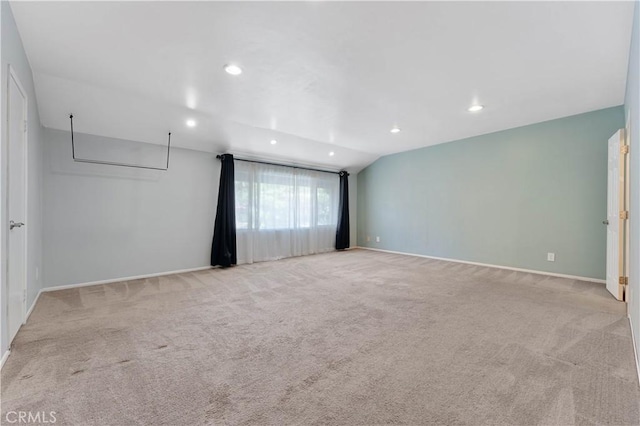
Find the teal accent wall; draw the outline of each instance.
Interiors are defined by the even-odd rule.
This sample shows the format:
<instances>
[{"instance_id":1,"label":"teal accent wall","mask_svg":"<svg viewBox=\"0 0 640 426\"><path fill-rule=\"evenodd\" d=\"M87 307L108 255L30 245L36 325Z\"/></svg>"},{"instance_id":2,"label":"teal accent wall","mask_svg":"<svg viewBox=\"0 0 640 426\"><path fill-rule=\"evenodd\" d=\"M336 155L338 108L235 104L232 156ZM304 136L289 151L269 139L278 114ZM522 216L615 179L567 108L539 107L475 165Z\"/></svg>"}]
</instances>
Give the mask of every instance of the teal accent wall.
<instances>
[{"instance_id":1,"label":"teal accent wall","mask_svg":"<svg viewBox=\"0 0 640 426\"><path fill-rule=\"evenodd\" d=\"M624 126L624 108L620 106L382 157L358 174L358 246L367 247L527 269L605 279L606 230L602 222L606 217L607 167L607 140L616 130ZM556 254L556 262L546 261L548 251Z\"/></svg>"}]
</instances>

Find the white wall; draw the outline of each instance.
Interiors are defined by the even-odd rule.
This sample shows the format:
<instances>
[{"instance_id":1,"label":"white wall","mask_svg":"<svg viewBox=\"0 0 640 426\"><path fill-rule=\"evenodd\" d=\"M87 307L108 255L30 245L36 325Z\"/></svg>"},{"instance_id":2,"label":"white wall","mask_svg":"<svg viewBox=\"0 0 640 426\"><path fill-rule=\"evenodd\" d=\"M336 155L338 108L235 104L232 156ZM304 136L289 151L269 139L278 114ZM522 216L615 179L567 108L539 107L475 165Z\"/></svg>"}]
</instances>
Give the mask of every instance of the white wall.
<instances>
[{"instance_id":1,"label":"white wall","mask_svg":"<svg viewBox=\"0 0 640 426\"><path fill-rule=\"evenodd\" d=\"M634 23L631 46L626 90L625 105L626 126L630 131L630 190L631 196L629 209L630 213L630 262L629 281L630 301L628 310L636 340L636 355L640 354L640 99L640 84L639 80L640 68L640 5L636 2L634 14Z\"/></svg>"},{"instance_id":2,"label":"white wall","mask_svg":"<svg viewBox=\"0 0 640 426\"><path fill-rule=\"evenodd\" d=\"M2 99L0 116L3 124L6 123L7 111L7 91L8 65L12 67L28 95L28 192L26 226L28 250L27 257L27 308L31 306L42 285L42 237L43 233L42 220L42 169L43 159L42 138L43 130L40 123L31 69L22 44L8 1L1 1L1 55L2 61L1 84ZM8 347L8 333L6 326L7 255L7 235L8 229L6 225L11 218L7 217L8 202L7 197L7 136L3 125L1 140L0 156L2 175L1 174L0 198L2 202L0 208L0 250L2 257L0 268L0 302L0 322L1 326L0 351L3 355Z\"/></svg>"},{"instance_id":3,"label":"white wall","mask_svg":"<svg viewBox=\"0 0 640 426\"><path fill-rule=\"evenodd\" d=\"M176 148L171 150L169 171L142 170L122 167L72 162L70 132L46 129L44 207L45 240L44 249L47 286L67 285L208 266L210 262L210 253L217 198L220 163L213 154ZM148 144L136 144L142 147L133 158L109 158L115 161L161 165L155 157L152 162L139 152L147 152ZM88 149L87 138L76 133L76 140L84 157L102 159L106 153ZM92 138L106 147L114 144L114 139Z\"/></svg>"}]
</instances>

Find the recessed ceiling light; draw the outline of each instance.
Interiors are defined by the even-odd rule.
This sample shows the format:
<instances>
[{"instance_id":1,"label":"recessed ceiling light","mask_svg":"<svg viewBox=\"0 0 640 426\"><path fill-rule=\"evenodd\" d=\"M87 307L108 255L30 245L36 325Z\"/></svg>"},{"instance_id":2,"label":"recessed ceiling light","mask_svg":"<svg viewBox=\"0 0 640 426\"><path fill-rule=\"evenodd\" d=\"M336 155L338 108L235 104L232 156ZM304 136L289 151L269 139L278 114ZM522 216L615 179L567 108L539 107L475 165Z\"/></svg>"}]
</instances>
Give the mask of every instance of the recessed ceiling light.
<instances>
[{"instance_id":1,"label":"recessed ceiling light","mask_svg":"<svg viewBox=\"0 0 640 426\"><path fill-rule=\"evenodd\" d=\"M482 105L474 105L468 108L469 113L470 112L477 112L483 109L485 107Z\"/></svg>"},{"instance_id":2,"label":"recessed ceiling light","mask_svg":"<svg viewBox=\"0 0 640 426\"><path fill-rule=\"evenodd\" d=\"M390 130L390 132L395 134L400 132L402 130L396 126L394 127Z\"/></svg>"},{"instance_id":3,"label":"recessed ceiling light","mask_svg":"<svg viewBox=\"0 0 640 426\"><path fill-rule=\"evenodd\" d=\"M272 140L269 142L273 145L277 144L277 140Z\"/></svg>"},{"instance_id":4,"label":"recessed ceiling light","mask_svg":"<svg viewBox=\"0 0 640 426\"><path fill-rule=\"evenodd\" d=\"M239 75L242 73L242 69L238 66L233 64L229 64L225 65L224 69L228 74L235 75Z\"/></svg>"},{"instance_id":5,"label":"recessed ceiling light","mask_svg":"<svg viewBox=\"0 0 640 426\"><path fill-rule=\"evenodd\" d=\"M190 119L186 121L186 125L189 127L195 127L196 125L196 121L192 119Z\"/></svg>"},{"instance_id":6,"label":"recessed ceiling light","mask_svg":"<svg viewBox=\"0 0 640 426\"><path fill-rule=\"evenodd\" d=\"M330 153L329 151L329 156L334 156L335 154L332 150Z\"/></svg>"}]
</instances>

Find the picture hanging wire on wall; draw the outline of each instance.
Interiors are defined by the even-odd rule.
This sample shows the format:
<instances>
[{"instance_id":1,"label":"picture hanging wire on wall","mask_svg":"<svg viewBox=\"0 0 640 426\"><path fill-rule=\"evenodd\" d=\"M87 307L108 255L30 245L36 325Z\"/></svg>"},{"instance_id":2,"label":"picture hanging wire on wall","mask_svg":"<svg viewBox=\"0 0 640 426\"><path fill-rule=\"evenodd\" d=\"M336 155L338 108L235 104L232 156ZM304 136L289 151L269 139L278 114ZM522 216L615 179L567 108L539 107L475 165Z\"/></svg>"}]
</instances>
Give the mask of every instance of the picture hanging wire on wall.
<instances>
[{"instance_id":1,"label":"picture hanging wire on wall","mask_svg":"<svg viewBox=\"0 0 640 426\"><path fill-rule=\"evenodd\" d=\"M72 149L72 157L75 162L98 164L117 166L133 168L167 171L169 166L170 151L171 141L171 132L168 133L168 138L166 158L166 167L157 167L138 165L126 163L105 161L96 160L80 158L77 158L75 152L74 134L73 123L73 114L70 114L71 139Z\"/></svg>"}]
</instances>

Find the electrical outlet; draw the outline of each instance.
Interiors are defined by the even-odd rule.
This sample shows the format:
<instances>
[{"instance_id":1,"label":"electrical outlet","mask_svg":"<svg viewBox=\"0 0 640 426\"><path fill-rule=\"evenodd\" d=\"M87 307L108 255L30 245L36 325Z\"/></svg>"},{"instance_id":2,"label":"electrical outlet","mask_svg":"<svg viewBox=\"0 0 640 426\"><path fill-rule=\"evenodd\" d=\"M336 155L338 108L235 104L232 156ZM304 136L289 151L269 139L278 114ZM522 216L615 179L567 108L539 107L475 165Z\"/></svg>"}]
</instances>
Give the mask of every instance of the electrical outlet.
<instances>
[{"instance_id":1,"label":"electrical outlet","mask_svg":"<svg viewBox=\"0 0 640 426\"><path fill-rule=\"evenodd\" d=\"M555 260L555 253L547 253L547 261L554 262Z\"/></svg>"},{"instance_id":2,"label":"electrical outlet","mask_svg":"<svg viewBox=\"0 0 640 426\"><path fill-rule=\"evenodd\" d=\"M367 236L366 239L367 242L370 242L371 241L371 237L369 236Z\"/></svg>"},{"instance_id":3,"label":"electrical outlet","mask_svg":"<svg viewBox=\"0 0 640 426\"><path fill-rule=\"evenodd\" d=\"M378 236L376 236L376 242L380 243L378 242L380 242L380 237Z\"/></svg>"}]
</instances>

